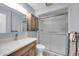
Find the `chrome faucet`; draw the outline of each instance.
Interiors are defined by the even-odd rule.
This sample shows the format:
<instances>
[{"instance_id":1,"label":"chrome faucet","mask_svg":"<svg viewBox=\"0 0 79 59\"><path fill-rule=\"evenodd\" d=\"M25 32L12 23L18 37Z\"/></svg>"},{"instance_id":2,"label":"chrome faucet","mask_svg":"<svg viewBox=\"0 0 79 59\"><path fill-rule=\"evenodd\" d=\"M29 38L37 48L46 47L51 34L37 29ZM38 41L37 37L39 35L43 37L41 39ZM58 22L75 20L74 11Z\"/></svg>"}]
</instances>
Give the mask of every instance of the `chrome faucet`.
<instances>
[{"instance_id":1,"label":"chrome faucet","mask_svg":"<svg viewBox=\"0 0 79 59\"><path fill-rule=\"evenodd\" d=\"M18 38L18 34L16 32L15 36L15 40L19 39Z\"/></svg>"}]
</instances>

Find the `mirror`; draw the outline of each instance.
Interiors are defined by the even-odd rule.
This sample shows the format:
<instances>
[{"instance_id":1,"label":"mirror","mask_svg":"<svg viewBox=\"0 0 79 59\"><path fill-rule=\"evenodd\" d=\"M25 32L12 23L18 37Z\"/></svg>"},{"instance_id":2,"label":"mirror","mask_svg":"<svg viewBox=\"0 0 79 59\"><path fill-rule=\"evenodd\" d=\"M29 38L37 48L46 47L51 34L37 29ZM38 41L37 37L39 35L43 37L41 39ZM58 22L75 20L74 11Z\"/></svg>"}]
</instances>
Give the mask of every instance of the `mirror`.
<instances>
[{"instance_id":1,"label":"mirror","mask_svg":"<svg viewBox=\"0 0 79 59\"><path fill-rule=\"evenodd\" d=\"M24 17L27 17L23 14L13 9L9 8L6 6L4 6L4 7L0 5L0 33L6 33L17 32L21 32L25 31L24 27L25 29L26 25L24 25L24 22L26 24L26 18Z\"/></svg>"},{"instance_id":2,"label":"mirror","mask_svg":"<svg viewBox=\"0 0 79 59\"><path fill-rule=\"evenodd\" d=\"M11 27L12 31L10 32L23 32L24 30L23 25L24 27L24 21L26 20L24 16L24 15L14 12L12 12L12 29Z\"/></svg>"}]
</instances>

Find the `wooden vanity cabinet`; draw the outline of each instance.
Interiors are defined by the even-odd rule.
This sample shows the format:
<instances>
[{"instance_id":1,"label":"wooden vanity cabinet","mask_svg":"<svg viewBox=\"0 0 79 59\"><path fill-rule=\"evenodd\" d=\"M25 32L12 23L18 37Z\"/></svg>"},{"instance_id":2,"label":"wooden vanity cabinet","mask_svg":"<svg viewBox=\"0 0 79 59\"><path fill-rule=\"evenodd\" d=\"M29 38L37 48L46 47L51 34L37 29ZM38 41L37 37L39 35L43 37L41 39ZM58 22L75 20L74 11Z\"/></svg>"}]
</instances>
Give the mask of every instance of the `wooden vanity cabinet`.
<instances>
[{"instance_id":1,"label":"wooden vanity cabinet","mask_svg":"<svg viewBox=\"0 0 79 59\"><path fill-rule=\"evenodd\" d=\"M37 31L38 29L38 18L35 16L31 14L28 14L27 17L27 31Z\"/></svg>"},{"instance_id":2,"label":"wooden vanity cabinet","mask_svg":"<svg viewBox=\"0 0 79 59\"><path fill-rule=\"evenodd\" d=\"M25 46L14 52L8 55L9 56L36 56L36 41L33 42Z\"/></svg>"}]
</instances>

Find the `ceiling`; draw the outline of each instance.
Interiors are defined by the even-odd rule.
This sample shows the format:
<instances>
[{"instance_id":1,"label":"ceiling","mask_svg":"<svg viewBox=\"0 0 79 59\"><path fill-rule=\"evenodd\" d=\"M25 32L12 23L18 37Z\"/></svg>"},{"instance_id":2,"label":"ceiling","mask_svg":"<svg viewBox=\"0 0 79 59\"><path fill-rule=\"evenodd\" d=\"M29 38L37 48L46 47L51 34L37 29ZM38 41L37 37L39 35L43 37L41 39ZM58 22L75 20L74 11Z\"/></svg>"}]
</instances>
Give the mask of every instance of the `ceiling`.
<instances>
[{"instance_id":1,"label":"ceiling","mask_svg":"<svg viewBox=\"0 0 79 59\"><path fill-rule=\"evenodd\" d=\"M27 3L36 11L41 10L42 9L47 8L46 3ZM53 3L49 6L49 7L53 5Z\"/></svg>"},{"instance_id":2,"label":"ceiling","mask_svg":"<svg viewBox=\"0 0 79 59\"><path fill-rule=\"evenodd\" d=\"M50 12L56 11L56 10L65 8L69 5L66 3L28 3L28 5L30 5L35 11L36 15L38 15ZM46 5L47 4L49 5Z\"/></svg>"},{"instance_id":3,"label":"ceiling","mask_svg":"<svg viewBox=\"0 0 79 59\"><path fill-rule=\"evenodd\" d=\"M22 7L28 11L28 13L31 13L39 17L40 16L44 16L42 15L46 16L51 14L55 14L56 15L58 13L65 12L65 8L66 10L68 6L68 3L19 3Z\"/></svg>"}]
</instances>

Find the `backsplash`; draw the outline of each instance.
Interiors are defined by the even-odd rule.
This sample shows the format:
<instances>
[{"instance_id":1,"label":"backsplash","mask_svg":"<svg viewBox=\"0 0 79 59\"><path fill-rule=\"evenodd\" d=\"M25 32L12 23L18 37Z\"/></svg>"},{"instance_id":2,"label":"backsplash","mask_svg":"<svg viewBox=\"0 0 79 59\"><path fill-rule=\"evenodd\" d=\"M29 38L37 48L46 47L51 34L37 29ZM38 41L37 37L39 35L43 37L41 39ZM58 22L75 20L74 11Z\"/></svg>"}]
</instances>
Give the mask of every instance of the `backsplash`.
<instances>
[{"instance_id":1,"label":"backsplash","mask_svg":"<svg viewBox=\"0 0 79 59\"><path fill-rule=\"evenodd\" d=\"M1 33L0 36L0 44L2 44L16 40L15 39L15 34L17 33ZM19 38L17 39L21 39L27 37L27 33L25 32L18 32L18 36Z\"/></svg>"}]
</instances>

